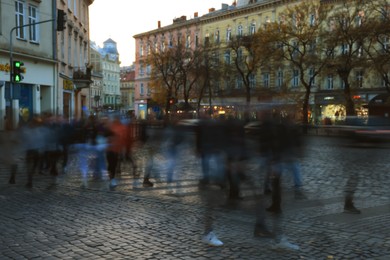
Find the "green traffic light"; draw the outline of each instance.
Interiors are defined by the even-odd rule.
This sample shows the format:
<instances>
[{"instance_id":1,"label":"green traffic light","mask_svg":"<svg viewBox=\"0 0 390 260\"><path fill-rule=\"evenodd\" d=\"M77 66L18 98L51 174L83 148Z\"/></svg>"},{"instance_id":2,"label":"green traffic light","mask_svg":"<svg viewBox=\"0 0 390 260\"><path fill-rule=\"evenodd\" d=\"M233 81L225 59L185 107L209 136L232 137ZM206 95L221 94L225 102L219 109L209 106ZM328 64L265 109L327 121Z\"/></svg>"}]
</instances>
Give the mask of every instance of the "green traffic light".
<instances>
[{"instance_id":1,"label":"green traffic light","mask_svg":"<svg viewBox=\"0 0 390 260\"><path fill-rule=\"evenodd\" d=\"M14 66L15 64L15 67L20 68L21 67L21 63L19 62L15 62Z\"/></svg>"},{"instance_id":2,"label":"green traffic light","mask_svg":"<svg viewBox=\"0 0 390 260\"><path fill-rule=\"evenodd\" d=\"M15 80L14 78L15 82L20 82L20 76L19 75L15 75Z\"/></svg>"}]
</instances>

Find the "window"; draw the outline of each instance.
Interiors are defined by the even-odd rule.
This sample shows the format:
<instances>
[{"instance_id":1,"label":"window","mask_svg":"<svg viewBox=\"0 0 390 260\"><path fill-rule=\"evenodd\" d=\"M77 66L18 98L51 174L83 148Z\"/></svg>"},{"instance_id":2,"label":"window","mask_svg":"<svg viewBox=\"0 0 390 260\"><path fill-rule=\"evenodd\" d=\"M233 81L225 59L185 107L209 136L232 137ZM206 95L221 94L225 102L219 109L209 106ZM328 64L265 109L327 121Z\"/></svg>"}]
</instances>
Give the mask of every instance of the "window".
<instances>
[{"instance_id":1,"label":"window","mask_svg":"<svg viewBox=\"0 0 390 260\"><path fill-rule=\"evenodd\" d=\"M341 54L345 55L349 53L349 45L347 44L342 44L341 49Z\"/></svg>"},{"instance_id":2,"label":"window","mask_svg":"<svg viewBox=\"0 0 390 260\"><path fill-rule=\"evenodd\" d=\"M389 38L388 36L384 36L382 42L382 49L383 53L386 53L389 49Z\"/></svg>"},{"instance_id":3,"label":"window","mask_svg":"<svg viewBox=\"0 0 390 260\"><path fill-rule=\"evenodd\" d=\"M29 26L29 40L33 42L38 42L38 25L37 24ZM29 6L29 22L30 24L39 22L38 21L37 12L37 8L33 6Z\"/></svg>"},{"instance_id":4,"label":"window","mask_svg":"<svg viewBox=\"0 0 390 260\"><path fill-rule=\"evenodd\" d=\"M232 37L231 36L231 28L228 28L226 32L226 42L230 42Z\"/></svg>"},{"instance_id":5,"label":"window","mask_svg":"<svg viewBox=\"0 0 390 260\"><path fill-rule=\"evenodd\" d=\"M309 22L310 26L314 26L316 22L316 19L315 14L310 14L309 17Z\"/></svg>"},{"instance_id":6,"label":"window","mask_svg":"<svg viewBox=\"0 0 390 260\"><path fill-rule=\"evenodd\" d=\"M237 89L241 89L243 86L243 80L239 75L236 80L236 87Z\"/></svg>"},{"instance_id":7,"label":"window","mask_svg":"<svg viewBox=\"0 0 390 260\"><path fill-rule=\"evenodd\" d=\"M244 36L243 35L243 26L241 25L239 25L237 31L237 35L240 37Z\"/></svg>"},{"instance_id":8,"label":"window","mask_svg":"<svg viewBox=\"0 0 390 260\"><path fill-rule=\"evenodd\" d=\"M251 73L249 76L249 84L250 88L255 88L256 86L256 77L255 73Z\"/></svg>"},{"instance_id":9,"label":"window","mask_svg":"<svg viewBox=\"0 0 390 260\"><path fill-rule=\"evenodd\" d=\"M256 33L256 25L253 21L250 26L250 29L249 34L252 35Z\"/></svg>"},{"instance_id":10,"label":"window","mask_svg":"<svg viewBox=\"0 0 390 260\"><path fill-rule=\"evenodd\" d=\"M345 83L343 79L340 79L340 87L341 89L345 89Z\"/></svg>"},{"instance_id":11,"label":"window","mask_svg":"<svg viewBox=\"0 0 390 260\"><path fill-rule=\"evenodd\" d=\"M231 55L229 50L226 50L224 55L224 59L225 63L226 64L230 65L231 61Z\"/></svg>"},{"instance_id":12,"label":"window","mask_svg":"<svg viewBox=\"0 0 390 260\"><path fill-rule=\"evenodd\" d=\"M315 75L315 70L314 68L310 68L308 73L309 77L309 85L311 82L311 86L314 86L315 84L315 77L314 73Z\"/></svg>"},{"instance_id":13,"label":"window","mask_svg":"<svg viewBox=\"0 0 390 260\"><path fill-rule=\"evenodd\" d=\"M219 43L220 41L220 33L218 29L215 33L215 43Z\"/></svg>"},{"instance_id":14,"label":"window","mask_svg":"<svg viewBox=\"0 0 390 260\"><path fill-rule=\"evenodd\" d=\"M171 35L169 38L168 47L171 48L173 47L173 38Z\"/></svg>"},{"instance_id":15,"label":"window","mask_svg":"<svg viewBox=\"0 0 390 260\"><path fill-rule=\"evenodd\" d=\"M140 83L140 95L143 96L144 94L144 84L142 83Z\"/></svg>"},{"instance_id":16,"label":"window","mask_svg":"<svg viewBox=\"0 0 390 260\"><path fill-rule=\"evenodd\" d=\"M186 40L186 48L190 48L191 42L191 36L189 35L187 35Z\"/></svg>"},{"instance_id":17,"label":"window","mask_svg":"<svg viewBox=\"0 0 390 260\"><path fill-rule=\"evenodd\" d=\"M267 71L266 73L264 73L262 74L263 82L263 87L267 88L269 87L270 75Z\"/></svg>"},{"instance_id":18,"label":"window","mask_svg":"<svg viewBox=\"0 0 390 260\"><path fill-rule=\"evenodd\" d=\"M292 54L293 58L297 58L297 57L299 53L299 47L298 42L295 42L295 41L291 44L293 45L292 49L293 47Z\"/></svg>"},{"instance_id":19,"label":"window","mask_svg":"<svg viewBox=\"0 0 390 260\"><path fill-rule=\"evenodd\" d=\"M15 21L16 26L23 26L24 24L24 3L20 1L15 1ZM25 29L24 27L22 28L17 28L16 31L16 37L20 39L25 39Z\"/></svg>"},{"instance_id":20,"label":"window","mask_svg":"<svg viewBox=\"0 0 390 260\"><path fill-rule=\"evenodd\" d=\"M314 40L310 42L308 47L309 47L308 53L309 52L310 54L314 54L316 49L316 40Z\"/></svg>"},{"instance_id":21,"label":"window","mask_svg":"<svg viewBox=\"0 0 390 260\"><path fill-rule=\"evenodd\" d=\"M199 47L199 37L197 33L195 36L195 46L196 48Z\"/></svg>"},{"instance_id":22,"label":"window","mask_svg":"<svg viewBox=\"0 0 390 260\"><path fill-rule=\"evenodd\" d=\"M72 39L71 35L69 35L68 40L68 65L72 65Z\"/></svg>"},{"instance_id":23,"label":"window","mask_svg":"<svg viewBox=\"0 0 390 260\"><path fill-rule=\"evenodd\" d=\"M143 57L144 53L144 47L142 43L139 45L139 53L140 57Z\"/></svg>"},{"instance_id":24,"label":"window","mask_svg":"<svg viewBox=\"0 0 390 260\"><path fill-rule=\"evenodd\" d=\"M284 82L283 76L284 77L282 69L279 68L277 72L276 82L276 86L279 88L281 88L283 86Z\"/></svg>"},{"instance_id":25,"label":"window","mask_svg":"<svg viewBox=\"0 0 390 260\"><path fill-rule=\"evenodd\" d=\"M333 75L331 74L330 73L327 77L327 85L326 85L328 90L334 89L333 88Z\"/></svg>"},{"instance_id":26,"label":"window","mask_svg":"<svg viewBox=\"0 0 390 260\"><path fill-rule=\"evenodd\" d=\"M358 70L357 72L356 70L356 77L357 87L362 88L363 86L363 72L362 70Z\"/></svg>"},{"instance_id":27,"label":"window","mask_svg":"<svg viewBox=\"0 0 390 260\"><path fill-rule=\"evenodd\" d=\"M294 87L298 87L299 85L299 71L296 69L295 68L292 72L293 77L292 80L292 86Z\"/></svg>"},{"instance_id":28,"label":"window","mask_svg":"<svg viewBox=\"0 0 390 260\"><path fill-rule=\"evenodd\" d=\"M363 19L365 14L364 15L364 11L359 11L357 16L356 17L356 21L355 19L356 26L360 27L363 23Z\"/></svg>"},{"instance_id":29,"label":"window","mask_svg":"<svg viewBox=\"0 0 390 260\"><path fill-rule=\"evenodd\" d=\"M238 61L242 61L243 57L243 51L240 47L237 51L237 59Z\"/></svg>"},{"instance_id":30,"label":"window","mask_svg":"<svg viewBox=\"0 0 390 260\"><path fill-rule=\"evenodd\" d=\"M139 72L140 76L143 76L144 74L144 69L142 64L140 64L140 71Z\"/></svg>"},{"instance_id":31,"label":"window","mask_svg":"<svg viewBox=\"0 0 390 260\"><path fill-rule=\"evenodd\" d=\"M150 46L150 45L151 44L147 43L146 50L146 55L149 55L150 53L150 49L151 51Z\"/></svg>"},{"instance_id":32,"label":"window","mask_svg":"<svg viewBox=\"0 0 390 260\"><path fill-rule=\"evenodd\" d=\"M177 37L177 46L180 46L181 44L181 35L180 33Z\"/></svg>"},{"instance_id":33,"label":"window","mask_svg":"<svg viewBox=\"0 0 390 260\"><path fill-rule=\"evenodd\" d=\"M149 75L151 74L151 66L149 63L146 67L146 74Z\"/></svg>"}]
</instances>

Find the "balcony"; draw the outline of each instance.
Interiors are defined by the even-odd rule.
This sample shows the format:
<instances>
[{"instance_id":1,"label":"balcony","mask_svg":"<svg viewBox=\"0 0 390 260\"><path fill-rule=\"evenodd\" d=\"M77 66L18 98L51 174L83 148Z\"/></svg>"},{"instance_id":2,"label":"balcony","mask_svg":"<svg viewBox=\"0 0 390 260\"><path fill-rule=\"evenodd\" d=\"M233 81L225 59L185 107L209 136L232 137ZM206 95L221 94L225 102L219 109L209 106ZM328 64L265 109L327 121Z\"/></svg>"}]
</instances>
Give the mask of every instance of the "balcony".
<instances>
[{"instance_id":1,"label":"balcony","mask_svg":"<svg viewBox=\"0 0 390 260\"><path fill-rule=\"evenodd\" d=\"M91 68L87 67L75 67L73 73L73 81L76 86L76 90L77 89L89 88L91 83L93 83L92 79L91 78Z\"/></svg>"}]
</instances>

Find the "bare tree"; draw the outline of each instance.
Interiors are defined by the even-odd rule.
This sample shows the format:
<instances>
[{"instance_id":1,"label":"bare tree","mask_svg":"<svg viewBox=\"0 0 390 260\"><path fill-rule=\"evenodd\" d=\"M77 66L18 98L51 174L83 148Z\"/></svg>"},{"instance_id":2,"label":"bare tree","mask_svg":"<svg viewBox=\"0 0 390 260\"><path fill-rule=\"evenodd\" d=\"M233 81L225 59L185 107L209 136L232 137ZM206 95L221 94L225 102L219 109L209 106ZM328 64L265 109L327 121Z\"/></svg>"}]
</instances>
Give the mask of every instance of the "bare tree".
<instances>
[{"instance_id":1,"label":"bare tree","mask_svg":"<svg viewBox=\"0 0 390 260\"><path fill-rule=\"evenodd\" d=\"M371 29L368 23L364 23L368 18L368 14L365 10L369 9L366 1L353 1L343 0L340 5L332 6L333 10L328 19L329 34L323 39L326 43L329 49L330 54L333 58L329 60L326 72L330 74L335 73L340 77L343 83L343 93L345 98L346 110L347 116L355 115L355 105L352 96L354 89L361 87L362 83L362 75L360 79L354 81L350 81L351 72L356 71L363 74L367 59L363 52L363 46L368 36Z\"/></svg>"},{"instance_id":2,"label":"bare tree","mask_svg":"<svg viewBox=\"0 0 390 260\"><path fill-rule=\"evenodd\" d=\"M390 93L390 4L388 0L383 0L381 1L372 1L370 8L372 15L370 19L366 19L366 22L369 23L371 30L367 32L369 32L365 46L364 44L364 49L368 56L370 61L370 65L378 74L383 81L386 89L386 91Z\"/></svg>"},{"instance_id":3,"label":"bare tree","mask_svg":"<svg viewBox=\"0 0 390 260\"><path fill-rule=\"evenodd\" d=\"M317 76L320 74L324 67L328 63L329 57L327 54L325 44L320 40L323 36L323 28L327 17L328 11L327 7L316 2L309 1L305 1L297 5L289 6L281 15L280 21L270 24L268 29L268 33L278 47L278 53L277 57L280 57L281 62L287 61L290 66L299 73L300 84L304 87L303 100L301 94L302 112L302 122L304 125L308 124L309 98Z\"/></svg>"},{"instance_id":4,"label":"bare tree","mask_svg":"<svg viewBox=\"0 0 390 260\"><path fill-rule=\"evenodd\" d=\"M179 74L180 76L180 64L177 63L177 54L181 55L180 48L172 47L167 47L165 43L159 44L149 41L148 45L154 47L149 49L149 55L147 61L148 66L151 66L150 86L153 90L153 97L158 103L162 103L165 108L166 115L171 108L171 104L170 99L177 98L177 94L180 84L181 84Z\"/></svg>"}]
</instances>

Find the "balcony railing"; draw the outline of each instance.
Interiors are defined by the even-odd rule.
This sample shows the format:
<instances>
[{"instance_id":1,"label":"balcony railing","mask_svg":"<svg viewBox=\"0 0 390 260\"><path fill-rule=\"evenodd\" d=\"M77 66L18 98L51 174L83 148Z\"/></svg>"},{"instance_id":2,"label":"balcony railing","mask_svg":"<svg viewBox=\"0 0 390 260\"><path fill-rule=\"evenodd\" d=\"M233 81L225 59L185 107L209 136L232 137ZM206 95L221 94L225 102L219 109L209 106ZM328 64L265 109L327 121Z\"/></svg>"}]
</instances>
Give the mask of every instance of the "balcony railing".
<instances>
[{"instance_id":1,"label":"balcony railing","mask_svg":"<svg viewBox=\"0 0 390 260\"><path fill-rule=\"evenodd\" d=\"M89 88L91 83L93 83L92 79L91 78L91 68L87 67L75 67L73 73L73 81L76 86L77 89L88 88Z\"/></svg>"}]
</instances>

